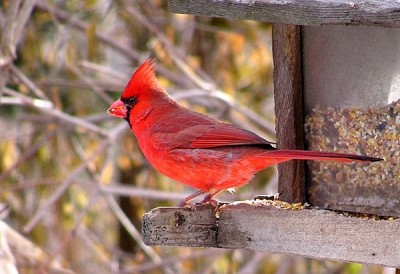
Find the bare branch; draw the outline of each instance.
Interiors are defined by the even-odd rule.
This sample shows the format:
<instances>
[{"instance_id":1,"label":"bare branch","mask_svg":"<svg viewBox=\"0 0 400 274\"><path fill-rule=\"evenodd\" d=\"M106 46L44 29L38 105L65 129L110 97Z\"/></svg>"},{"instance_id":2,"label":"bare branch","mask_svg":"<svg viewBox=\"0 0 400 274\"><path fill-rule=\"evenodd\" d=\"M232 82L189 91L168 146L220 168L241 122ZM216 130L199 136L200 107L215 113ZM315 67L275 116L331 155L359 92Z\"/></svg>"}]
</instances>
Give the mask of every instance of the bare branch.
<instances>
[{"instance_id":1,"label":"bare branch","mask_svg":"<svg viewBox=\"0 0 400 274\"><path fill-rule=\"evenodd\" d=\"M69 88L90 89L90 87L88 83L84 82L81 80L70 80L68 79L58 78L52 77L54 78L44 78L40 80L39 80L38 84L42 86L59 86ZM107 90L121 90L125 87L124 86L128 79L127 78L125 82L120 82L104 79L90 79L88 80L93 81L97 84L95 85L102 87L102 89Z\"/></svg>"},{"instance_id":2,"label":"bare branch","mask_svg":"<svg viewBox=\"0 0 400 274\"><path fill-rule=\"evenodd\" d=\"M24 29L26 24L29 20L33 9L36 3L36 0L25 0L22 2L22 6L18 15L15 21L14 22L14 40L12 44L11 52L12 52L14 57L16 57L16 47L19 43L21 40L23 32L24 34Z\"/></svg>"},{"instance_id":3,"label":"bare branch","mask_svg":"<svg viewBox=\"0 0 400 274\"><path fill-rule=\"evenodd\" d=\"M21 260L27 261L31 264L40 266L43 265L48 265L51 273L68 274L72 274L75 272L62 268L58 262L54 260L50 260L50 257L46 254L37 246L14 230L4 222L0 220L0 251L2 254L5 250L4 248L10 248L6 249L9 257L10 256L11 261L14 256L16 261ZM9 273L18 273L16 272L6 272ZM9 253L13 251L13 254ZM6 269L2 269L3 272Z\"/></svg>"},{"instance_id":4,"label":"bare branch","mask_svg":"<svg viewBox=\"0 0 400 274\"><path fill-rule=\"evenodd\" d=\"M75 17L71 17L69 13L63 11L53 6L48 5L45 0L38 0L36 7L43 10L47 11L60 20L66 22L72 26L82 31L86 32L88 28L87 24L84 23ZM96 32L96 36L100 41L121 53L127 56L132 60L137 61L142 61L142 54L129 47L122 44L115 39L104 34ZM191 86L185 78L180 77L161 65L157 66L157 70L168 78L179 84L184 87L189 87Z\"/></svg>"},{"instance_id":5,"label":"bare branch","mask_svg":"<svg viewBox=\"0 0 400 274\"><path fill-rule=\"evenodd\" d=\"M57 109L53 108L53 104L50 101L38 101L11 89L5 87L4 91L6 94L20 98L24 103L26 105L34 107L42 112L50 115L70 124L77 125L88 129L92 131L100 134L104 136L108 136L109 134L107 131L101 128L96 125L84 120L65 113ZM46 102L45 106L41 103ZM51 104L51 108L47 107Z\"/></svg>"},{"instance_id":6,"label":"bare branch","mask_svg":"<svg viewBox=\"0 0 400 274\"><path fill-rule=\"evenodd\" d=\"M180 201L193 193L182 193L163 191L148 189L134 187L121 184L113 184L105 186L101 186L100 189L102 193L123 196L139 197L143 198L159 200L171 200Z\"/></svg>"},{"instance_id":7,"label":"bare branch","mask_svg":"<svg viewBox=\"0 0 400 274\"><path fill-rule=\"evenodd\" d=\"M49 100L49 99L43 91L28 77L20 70L13 64L10 67L10 71L24 84L30 89L40 98L44 99Z\"/></svg>"},{"instance_id":8,"label":"bare branch","mask_svg":"<svg viewBox=\"0 0 400 274\"><path fill-rule=\"evenodd\" d=\"M178 53L174 46L172 44L158 28L151 22L149 18L145 16L137 10L131 7L127 7L127 11L134 17L138 20L148 29L157 36L157 38L161 41L168 51L170 55L176 64L186 76L201 88L206 90L211 91L215 89L215 84L211 83L204 80L192 70L182 58L182 54ZM202 71L202 74L205 75L205 71ZM212 77L207 77L210 79Z\"/></svg>"},{"instance_id":9,"label":"bare branch","mask_svg":"<svg viewBox=\"0 0 400 274\"><path fill-rule=\"evenodd\" d=\"M0 97L0 104L7 105L26 105L26 102L20 98L18 97L6 96L2 96L4 97ZM33 104L40 107L50 108L53 106L51 102L46 100L38 99L32 99Z\"/></svg>"},{"instance_id":10,"label":"bare branch","mask_svg":"<svg viewBox=\"0 0 400 274\"><path fill-rule=\"evenodd\" d=\"M254 252L252 255L252 256L246 263L238 272L238 274L256 273L257 272L257 268L259 264L259 263L263 258L265 255L264 253L260 252Z\"/></svg>"},{"instance_id":11,"label":"bare branch","mask_svg":"<svg viewBox=\"0 0 400 274\"><path fill-rule=\"evenodd\" d=\"M5 20L5 24L3 27L1 43L1 52L3 56L3 53L6 57L10 55L11 57L16 58L16 48L14 44L15 38L14 39L15 31L15 23L17 16L18 18L18 13L21 1L22 0L17 0L10 2L10 5L6 12Z\"/></svg>"},{"instance_id":12,"label":"bare branch","mask_svg":"<svg viewBox=\"0 0 400 274\"><path fill-rule=\"evenodd\" d=\"M80 62L80 65L85 68L91 69L91 70L99 72L107 76L108 77L112 77L124 82L127 82L128 78L125 75L106 66L87 61L88 60L84 60Z\"/></svg>"},{"instance_id":13,"label":"bare branch","mask_svg":"<svg viewBox=\"0 0 400 274\"><path fill-rule=\"evenodd\" d=\"M176 264L177 263L181 263L185 261L193 260L201 258L207 259L211 257L215 258L222 255L226 253L226 251L217 249L205 249L207 250L195 251L187 255L183 255L178 257L175 256L163 259L160 263L148 263L135 267L128 267L122 270L122 273L148 273L148 272L158 268Z\"/></svg>"},{"instance_id":14,"label":"bare branch","mask_svg":"<svg viewBox=\"0 0 400 274\"><path fill-rule=\"evenodd\" d=\"M55 136L55 132L53 131L41 136L41 137L39 141L34 144L26 151L24 153L21 157L19 157L17 161L10 167L6 170L1 173L0 178L0 183L8 177L12 171L13 171L21 164L26 161L30 158L44 145L50 141L48 140L52 138ZM2 188L1 192L5 190Z\"/></svg>"},{"instance_id":15,"label":"bare branch","mask_svg":"<svg viewBox=\"0 0 400 274\"><path fill-rule=\"evenodd\" d=\"M137 229L133 225L122 210L116 201L115 198L108 194L103 195L103 196L108 205L118 219L132 237L137 243L140 247L150 258L153 262L161 264L162 260L158 254L150 247L144 244L141 235ZM173 274L177 273L168 267L163 268L167 274Z\"/></svg>"},{"instance_id":16,"label":"bare branch","mask_svg":"<svg viewBox=\"0 0 400 274\"><path fill-rule=\"evenodd\" d=\"M107 139L100 144L95 151L94 151L73 171L70 174L63 182L54 194L46 201L42 201L42 202L39 208L30 220L24 227L23 229L25 233L29 233L36 225L40 221L44 214L46 214L50 206L54 204L65 192L74 181L75 177L86 169L89 164L103 152L107 145L109 145L109 140Z\"/></svg>"},{"instance_id":17,"label":"bare branch","mask_svg":"<svg viewBox=\"0 0 400 274\"><path fill-rule=\"evenodd\" d=\"M66 62L68 68L85 83L101 98L106 102L110 104L114 101L111 97L107 95L103 89L94 81L88 77L83 74L77 67L72 64L71 64L68 62Z\"/></svg>"}]
</instances>

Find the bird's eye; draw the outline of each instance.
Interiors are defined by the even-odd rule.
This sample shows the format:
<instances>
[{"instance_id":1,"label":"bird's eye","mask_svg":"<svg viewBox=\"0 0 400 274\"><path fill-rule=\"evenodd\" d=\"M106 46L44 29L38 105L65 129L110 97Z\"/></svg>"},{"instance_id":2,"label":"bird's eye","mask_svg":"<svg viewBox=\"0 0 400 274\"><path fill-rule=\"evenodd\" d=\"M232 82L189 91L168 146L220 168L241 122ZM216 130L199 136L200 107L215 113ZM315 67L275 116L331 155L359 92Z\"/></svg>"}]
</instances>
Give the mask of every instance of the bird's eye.
<instances>
[{"instance_id":1,"label":"bird's eye","mask_svg":"<svg viewBox=\"0 0 400 274\"><path fill-rule=\"evenodd\" d=\"M128 98L128 103L131 107L132 106L137 102L136 98L132 97Z\"/></svg>"}]
</instances>

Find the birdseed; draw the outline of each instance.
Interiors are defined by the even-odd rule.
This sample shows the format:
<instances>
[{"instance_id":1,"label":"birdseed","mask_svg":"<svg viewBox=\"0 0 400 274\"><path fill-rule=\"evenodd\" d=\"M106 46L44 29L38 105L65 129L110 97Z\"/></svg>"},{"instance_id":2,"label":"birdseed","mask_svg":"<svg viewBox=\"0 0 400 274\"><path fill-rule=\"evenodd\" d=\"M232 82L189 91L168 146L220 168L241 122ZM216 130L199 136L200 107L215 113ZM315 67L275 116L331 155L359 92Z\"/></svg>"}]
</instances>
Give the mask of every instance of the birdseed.
<instances>
[{"instance_id":1,"label":"birdseed","mask_svg":"<svg viewBox=\"0 0 400 274\"><path fill-rule=\"evenodd\" d=\"M399 199L400 173L399 157L400 153L400 100L381 108L371 108L367 109L351 108L335 109L331 107L320 107L313 109L305 119L305 132L306 142L309 150L351 153L383 158L383 161L368 164L362 163L341 163L325 161L308 161L308 174L309 178L308 193L311 204L326 208L375 214L400 216L400 203Z\"/></svg>"}]
</instances>

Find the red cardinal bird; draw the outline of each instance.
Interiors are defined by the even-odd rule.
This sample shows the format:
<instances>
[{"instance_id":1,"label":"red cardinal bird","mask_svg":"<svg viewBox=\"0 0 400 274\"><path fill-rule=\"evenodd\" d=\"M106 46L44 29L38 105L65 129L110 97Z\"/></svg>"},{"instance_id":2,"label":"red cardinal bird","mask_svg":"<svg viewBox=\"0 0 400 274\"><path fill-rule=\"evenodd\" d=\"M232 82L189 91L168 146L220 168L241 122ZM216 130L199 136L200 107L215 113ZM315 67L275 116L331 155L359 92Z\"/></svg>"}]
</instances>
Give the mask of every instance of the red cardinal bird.
<instances>
[{"instance_id":1,"label":"red cardinal bird","mask_svg":"<svg viewBox=\"0 0 400 274\"><path fill-rule=\"evenodd\" d=\"M365 161L378 161L382 159L365 156L349 154L295 150L279 150L271 146L272 143L253 133L233 125L224 123L210 117L194 112L183 107L173 100L159 84L155 76L153 59L149 59L138 68L127 85L120 98L112 104L108 110L109 114L126 120L137 139L140 147L145 156L155 169L167 176L175 180L201 190L181 201L180 205L185 205L193 198L203 193L208 193L203 202L212 201L212 197L226 189L239 187L249 182L255 173L269 166L294 159L309 160L328 160L340 162Z\"/></svg>"}]
</instances>

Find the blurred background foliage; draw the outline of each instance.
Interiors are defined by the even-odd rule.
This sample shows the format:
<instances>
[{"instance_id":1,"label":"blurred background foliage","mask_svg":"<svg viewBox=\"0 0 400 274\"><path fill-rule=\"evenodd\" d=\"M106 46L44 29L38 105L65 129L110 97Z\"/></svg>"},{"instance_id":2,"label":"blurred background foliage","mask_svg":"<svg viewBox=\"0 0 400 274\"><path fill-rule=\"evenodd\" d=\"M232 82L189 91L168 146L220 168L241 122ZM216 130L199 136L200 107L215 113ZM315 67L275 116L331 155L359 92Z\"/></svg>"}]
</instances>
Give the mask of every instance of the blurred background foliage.
<instances>
[{"instance_id":1,"label":"blurred background foliage","mask_svg":"<svg viewBox=\"0 0 400 274\"><path fill-rule=\"evenodd\" d=\"M156 57L158 79L171 95L186 106L256 132L274 141L274 125L271 38L271 25L252 21L233 20L170 14L165 0L91 0L87 1L45 0L2 0L0 4L1 41L0 46L0 213L3 220L42 249L44 253L40 257L35 253L23 256L14 249L10 252L5 252L6 244L0 246L10 269L16 264L21 273L71 273L147 273L382 273L382 268L352 264L319 261L296 257L240 250L227 250L144 246L138 233L142 215L154 207L176 205L178 201L194 191L155 172L143 157L125 122L108 116L105 112L112 101L119 97L133 70L149 57ZM261 172L252 183L233 194L221 194L218 199L229 201L251 198L259 194L275 194L277 175L274 167Z\"/></svg>"}]
</instances>

